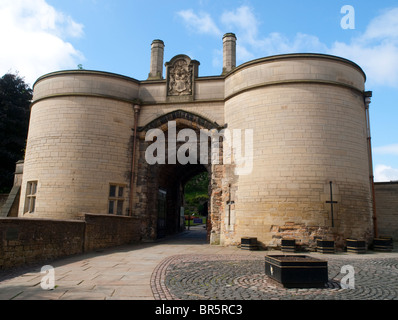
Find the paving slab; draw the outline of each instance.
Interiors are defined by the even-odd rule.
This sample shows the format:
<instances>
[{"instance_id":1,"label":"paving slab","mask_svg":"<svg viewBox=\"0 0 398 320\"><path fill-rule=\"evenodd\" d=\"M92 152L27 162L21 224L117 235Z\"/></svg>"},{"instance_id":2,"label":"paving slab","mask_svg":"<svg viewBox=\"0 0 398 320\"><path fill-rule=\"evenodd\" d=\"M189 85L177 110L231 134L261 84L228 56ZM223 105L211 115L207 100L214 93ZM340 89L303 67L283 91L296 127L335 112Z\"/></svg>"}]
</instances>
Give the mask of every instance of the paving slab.
<instances>
[{"instance_id":1,"label":"paving slab","mask_svg":"<svg viewBox=\"0 0 398 320\"><path fill-rule=\"evenodd\" d=\"M374 252L362 255L348 254L347 253L324 255L317 253L309 253L312 256L328 260L330 280L326 289L306 289L290 290L278 287L265 276L263 268L264 255L282 253L277 251L251 251L233 247L211 246L206 243L205 234L201 228L193 228L183 234L154 242L123 246L60 259L46 264L54 266L55 276L55 290L43 290L40 284L42 277L41 266L27 267L20 270L10 270L0 274L0 300L207 300L211 299L219 300L240 299L244 300L323 299L355 299L370 300L385 299L398 300L398 251L386 253ZM356 274L356 290L342 290L340 283L344 276L340 271L342 265L354 265Z\"/></svg>"}]
</instances>

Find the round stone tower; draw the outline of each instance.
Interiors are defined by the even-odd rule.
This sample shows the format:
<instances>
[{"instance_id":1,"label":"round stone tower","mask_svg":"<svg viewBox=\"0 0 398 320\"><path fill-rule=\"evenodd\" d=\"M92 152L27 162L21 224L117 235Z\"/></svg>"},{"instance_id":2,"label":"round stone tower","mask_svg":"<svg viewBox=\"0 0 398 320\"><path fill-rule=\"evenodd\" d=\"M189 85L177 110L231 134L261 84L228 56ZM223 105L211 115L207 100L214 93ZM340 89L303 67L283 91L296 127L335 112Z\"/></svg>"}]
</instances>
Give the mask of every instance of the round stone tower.
<instances>
[{"instance_id":1,"label":"round stone tower","mask_svg":"<svg viewBox=\"0 0 398 320\"><path fill-rule=\"evenodd\" d=\"M369 164L364 96L365 75L359 67L350 61L333 56L313 54L288 54L260 59L242 64L225 77L225 119L229 129L252 129L254 150L252 174L231 178L230 194L234 202L232 213L225 210L225 215L232 214L234 225L229 227L225 223L220 241L225 244L238 243L242 237L257 237L259 242L271 247L279 245L282 238L295 238L299 244L312 246L316 239L326 237L334 239L339 246L347 237L368 238L372 236L372 219Z\"/></svg>"},{"instance_id":2,"label":"round stone tower","mask_svg":"<svg viewBox=\"0 0 398 320\"><path fill-rule=\"evenodd\" d=\"M138 95L138 81L127 77L103 72L80 70L55 72L39 78L34 86L34 94L27 145L19 215L28 217L60 219L73 219L82 213L109 213L108 209L125 216L128 208L128 190L130 182L132 151L132 130L134 126L134 100ZM30 184L36 185L37 195L34 209L28 207L30 188ZM115 208L108 208L108 202L112 201Z\"/></svg>"}]
</instances>

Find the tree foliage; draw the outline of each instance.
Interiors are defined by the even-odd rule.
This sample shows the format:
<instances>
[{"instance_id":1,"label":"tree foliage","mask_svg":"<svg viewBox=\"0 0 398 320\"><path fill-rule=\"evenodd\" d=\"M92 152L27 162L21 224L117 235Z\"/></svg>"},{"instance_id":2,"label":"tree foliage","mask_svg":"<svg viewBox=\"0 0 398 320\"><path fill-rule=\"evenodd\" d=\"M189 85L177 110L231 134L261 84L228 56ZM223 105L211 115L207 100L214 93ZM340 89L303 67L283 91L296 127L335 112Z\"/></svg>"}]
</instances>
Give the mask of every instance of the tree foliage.
<instances>
[{"instance_id":1,"label":"tree foliage","mask_svg":"<svg viewBox=\"0 0 398 320\"><path fill-rule=\"evenodd\" d=\"M188 214L201 214L206 215L205 208L205 204L209 198L208 194L209 180L208 172L204 172L194 177L189 181L186 184L184 188L185 204L185 212Z\"/></svg>"},{"instance_id":2,"label":"tree foliage","mask_svg":"<svg viewBox=\"0 0 398 320\"><path fill-rule=\"evenodd\" d=\"M18 74L14 74L6 73L0 80L0 193L7 193L12 188L16 162L24 158L24 150L26 142L28 130L30 111L30 106L32 98L32 90Z\"/></svg>"}]
</instances>

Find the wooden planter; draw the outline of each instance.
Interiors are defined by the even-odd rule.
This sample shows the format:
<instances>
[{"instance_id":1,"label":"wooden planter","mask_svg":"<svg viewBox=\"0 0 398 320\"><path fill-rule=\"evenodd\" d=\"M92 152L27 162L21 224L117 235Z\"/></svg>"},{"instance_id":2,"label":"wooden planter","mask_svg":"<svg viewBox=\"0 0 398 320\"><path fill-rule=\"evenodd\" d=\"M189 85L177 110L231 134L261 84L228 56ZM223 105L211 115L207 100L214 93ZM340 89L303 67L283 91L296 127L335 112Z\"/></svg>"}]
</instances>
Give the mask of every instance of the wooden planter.
<instances>
[{"instance_id":1,"label":"wooden planter","mask_svg":"<svg viewBox=\"0 0 398 320\"><path fill-rule=\"evenodd\" d=\"M347 239L347 252L351 253L360 254L366 253L366 241L353 239Z\"/></svg>"},{"instance_id":2,"label":"wooden planter","mask_svg":"<svg viewBox=\"0 0 398 320\"><path fill-rule=\"evenodd\" d=\"M243 237L245 238L241 238L241 249L246 250L256 250L258 249L257 238L247 237Z\"/></svg>"},{"instance_id":3,"label":"wooden planter","mask_svg":"<svg viewBox=\"0 0 398 320\"><path fill-rule=\"evenodd\" d=\"M296 247L295 240L293 239L282 239L281 244L281 251L283 252L292 253L296 251Z\"/></svg>"},{"instance_id":4,"label":"wooden planter","mask_svg":"<svg viewBox=\"0 0 398 320\"><path fill-rule=\"evenodd\" d=\"M299 255L269 255L265 257L265 272L267 276L281 284L287 288L323 288L328 280L328 272L327 261L324 261L307 256Z\"/></svg>"},{"instance_id":5,"label":"wooden planter","mask_svg":"<svg viewBox=\"0 0 398 320\"><path fill-rule=\"evenodd\" d=\"M328 240L317 240L317 252L319 252L325 254L334 254L335 252L335 246L334 241Z\"/></svg>"},{"instance_id":6,"label":"wooden planter","mask_svg":"<svg viewBox=\"0 0 398 320\"><path fill-rule=\"evenodd\" d=\"M374 251L376 251L389 252L393 250L393 241L392 237L382 237L378 238L374 238L373 243L373 247Z\"/></svg>"}]
</instances>

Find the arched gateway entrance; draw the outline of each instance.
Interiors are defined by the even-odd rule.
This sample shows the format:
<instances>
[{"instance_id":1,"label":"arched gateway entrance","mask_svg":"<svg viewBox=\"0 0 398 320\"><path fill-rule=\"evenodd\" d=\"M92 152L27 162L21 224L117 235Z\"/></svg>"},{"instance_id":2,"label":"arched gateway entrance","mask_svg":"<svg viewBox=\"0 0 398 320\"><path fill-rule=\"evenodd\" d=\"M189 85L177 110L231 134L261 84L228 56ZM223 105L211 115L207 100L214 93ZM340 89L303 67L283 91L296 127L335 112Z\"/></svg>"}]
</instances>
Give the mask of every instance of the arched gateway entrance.
<instances>
[{"instance_id":1,"label":"arched gateway entrance","mask_svg":"<svg viewBox=\"0 0 398 320\"><path fill-rule=\"evenodd\" d=\"M198 115L181 110L177 110L154 120L144 127L139 128L139 155L136 182L136 198L134 202L134 211L139 216L142 222L142 232L143 238L152 240L184 231L184 186L192 178L203 172L208 172L209 186L208 191L209 197L207 226L207 239L210 240L211 233L218 232L221 213L220 203L221 195L221 171L216 168L222 166L222 139L219 140L219 155L212 154L210 130L222 130L219 125ZM210 160L216 156L219 160L217 164Z\"/></svg>"},{"instance_id":2,"label":"arched gateway entrance","mask_svg":"<svg viewBox=\"0 0 398 320\"><path fill-rule=\"evenodd\" d=\"M207 170L205 166L201 165L178 165L162 165L159 170L158 181L159 186L158 190L157 209L158 213L157 222L157 237L160 238L166 235L173 234L184 231L184 221L183 217L185 212L184 189L185 184L192 178L198 174Z\"/></svg>"}]
</instances>

